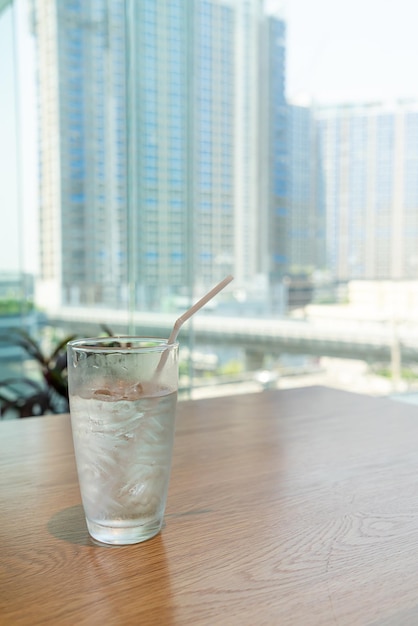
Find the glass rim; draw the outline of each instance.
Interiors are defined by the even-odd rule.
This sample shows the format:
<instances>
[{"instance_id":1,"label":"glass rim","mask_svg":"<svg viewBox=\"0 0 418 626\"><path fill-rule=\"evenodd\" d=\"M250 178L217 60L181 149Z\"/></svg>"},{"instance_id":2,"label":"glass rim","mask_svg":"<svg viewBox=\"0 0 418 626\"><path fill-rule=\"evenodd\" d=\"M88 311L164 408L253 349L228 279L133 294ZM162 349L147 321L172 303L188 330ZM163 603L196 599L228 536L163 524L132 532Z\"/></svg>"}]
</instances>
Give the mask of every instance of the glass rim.
<instances>
[{"instance_id":1,"label":"glass rim","mask_svg":"<svg viewBox=\"0 0 418 626\"><path fill-rule=\"evenodd\" d=\"M83 352L94 353L103 353L104 351L110 353L138 353L161 352L167 350L171 350L178 347L178 341L169 344L167 339L159 337L131 335L113 335L115 336L97 337L92 337L73 339L67 343L67 348ZM109 345L118 342L123 342L127 345Z\"/></svg>"}]
</instances>

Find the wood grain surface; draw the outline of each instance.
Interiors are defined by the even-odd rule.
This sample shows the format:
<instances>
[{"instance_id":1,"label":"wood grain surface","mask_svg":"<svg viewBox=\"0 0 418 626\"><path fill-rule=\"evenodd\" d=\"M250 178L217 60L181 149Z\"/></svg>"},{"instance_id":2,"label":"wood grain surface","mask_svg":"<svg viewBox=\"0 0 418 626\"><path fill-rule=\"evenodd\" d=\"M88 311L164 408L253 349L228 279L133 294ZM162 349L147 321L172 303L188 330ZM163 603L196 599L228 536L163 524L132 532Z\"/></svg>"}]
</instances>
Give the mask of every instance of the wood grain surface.
<instances>
[{"instance_id":1,"label":"wood grain surface","mask_svg":"<svg viewBox=\"0 0 418 626\"><path fill-rule=\"evenodd\" d=\"M81 508L68 415L0 422L0 623L7 625L150 625L303 626L352 625L397 626L418 624L418 407L319 387L313 387L179 403L173 467L164 529L157 537L138 545L108 548L94 543L88 536Z\"/></svg>"}]
</instances>

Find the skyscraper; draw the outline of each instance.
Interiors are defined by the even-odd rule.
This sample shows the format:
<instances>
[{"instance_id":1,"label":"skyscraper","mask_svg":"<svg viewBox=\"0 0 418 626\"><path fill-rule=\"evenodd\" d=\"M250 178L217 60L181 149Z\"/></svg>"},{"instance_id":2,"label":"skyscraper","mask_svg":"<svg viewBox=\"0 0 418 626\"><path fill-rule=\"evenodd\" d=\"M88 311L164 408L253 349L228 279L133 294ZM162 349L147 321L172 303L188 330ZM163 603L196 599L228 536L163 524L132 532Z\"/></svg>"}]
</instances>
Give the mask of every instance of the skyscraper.
<instances>
[{"instance_id":1,"label":"skyscraper","mask_svg":"<svg viewBox=\"0 0 418 626\"><path fill-rule=\"evenodd\" d=\"M126 298L127 278L126 148L125 129L125 49L123 1L117 0L112 2L71 0L64 1L34 0L34 20L38 50L41 228L41 298L45 306L63 304L106 304L115 306Z\"/></svg>"},{"instance_id":2,"label":"skyscraper","mask_svg":"<svg viewBox=\"0 0 418 626\"><path fill-rule=\"evenodd\" d=\"M235 273L236 285L250 290L261 273L273 284L280 281L286 265L284 220L287 216L285 177L284 24L274 12L265 13L260 0L140 0L54 0L33 0L38 50L40 108L41 200L41 237L43 301L55 304L126 306L128 296L137 308L160 309L176 295L206 290L226 274ZM268 70L259 71L267 59Z\"/></svg>"},{"instance_id":3,"label":"skyscraper","mask_svg":"<svg viewBox=\"0 0 418 626\"><path fill-rule=\"evenodd\" d=\"M312 107L289 102L287 119L289 164L288 177L289 214L287 233L288 237L289 272L293 275L297 274L308 275L317 270L324 270L326 266L326 232L324 186L323 173L321 165L321 155L316 124Z\"/></svg>"},{"instance_id":4,"label":"skyscraper","mask_svg":"<svg viewBox=\"0 0 418 626\"><path fill-rule=\"evenodd\" d=\"M359 278L376 279L416 278L418 273L418 185L417 181L418 153L418 102L405 101L388 105L381 103L346 105L319 108L315 113L318 121L322 152L322 165L324 173L327 222L327 240L328 262L334 277L340 280Z\"/></svg>"},{"instance_id":5,"label":"skyscraper","mask_svg":"<svg viewBox=\"0 0 418 626\"><path fill-rule=\"evenodd\" d=\"M259 111L258 129L259 135L258 166L258 201L260 273L267 277L269 305L272 311L278 311L283 309L282 297L283 279L289 267L289 244L287 235L289 215L288 180L289 175L288 146L289 137L288 132L287 107L285 95L285 41L286 27L281 15L280 4L271 2L266 13L262 15L260 22L258 101Z\"/></svg>"},{"instance_id":6,"label":"skyscraper","mask_svg":"<svg viewBox=\"0 0 418 626\"><path fill-rule=\"evenodd\" d=\"M235 142L234 119L235 95L234 91L235 13L229 3L203 0L193 3L179 1L130 3L130 50L136 51L129 70L129 122L132 126L129 136L130 164L129 189L136 235L133 243L138 302L140 306L159 305L162 298L189 291L193 285L201 292L235 269L234 160Z\"/></svg>"}]
</instances>

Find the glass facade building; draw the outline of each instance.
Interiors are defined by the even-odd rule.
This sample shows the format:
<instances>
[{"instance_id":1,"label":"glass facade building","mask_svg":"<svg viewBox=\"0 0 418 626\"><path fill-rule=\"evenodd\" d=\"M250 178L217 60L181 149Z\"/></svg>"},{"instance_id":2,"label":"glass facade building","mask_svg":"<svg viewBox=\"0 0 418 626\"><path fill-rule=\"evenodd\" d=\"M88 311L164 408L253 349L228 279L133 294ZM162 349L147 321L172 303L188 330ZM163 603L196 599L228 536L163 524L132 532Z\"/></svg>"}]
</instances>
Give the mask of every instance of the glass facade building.
<instances>
[{"instance_id":1,"label":"glass facade building","mask_svg":"<svg viewBox=\"0 0 418 626\"><path fill-rule=\"evenodd\" d=\"M40 196L41 299L51 305L68 304L92 305L98 303L116 306L126 299L127 272L126 150L124 10L122 2L105 3L101 0L57 2L37 0L34 7L34 24L38 49Z\"/></svg>"},{"instance_id":2,"label":"glass facade building","mask_svg":"<svg viewBox=\"0 0 418 626\"><path fill-rule=\"evenodd\" d=\"M417 188L416 179L418 102L410 100L388 104L383 102L316 106L289 104L287 125L289 162L288 177L289 210L288 233L289 274L325 269L334 281L346 281L357 279L414 279L417 271Z\"/></svg>"},{"instance_id":3,"label":"glass facade building","mask_svg":"<svg viewBox=\"0 0 418 626\"><path fill-rule=\"evenodd\" d=\"M321 165L321 153L318 138L317 128L312 108L295 104L289 104L287 121L289 137L289 175L288 179L289 193L289 212L288 229L289 255L290 264L289 271L291 275L311 275L314 271L326 269L326 227L323 171Z\"/></svg>"},{"instance_id":4,"label":"glass facade building","mask_svg":"<svg viewBox=\"0 0 418 626\"><path fill-rule=\"evenodd\" d=\"M255 0L171 0L54 1L34 0L35 30L37 38L40 105L41 203L41 299L54 304L132 306L144 309L165 308L177 296L203 292L227 274L234 273L237 287L251 291L262 274L272 286L281 280L287 265L285 221L287 217L284 69L284 23ZM264 119L264 132L259 131L260 119ZM267 59L267 71L259 71Z\"/></svg>"},{"instance_id":5,"label":"glass facade building","mask_svg":"<svg viewBox=\"0 0 418 626\"><path fill-rule=\"evenodd\" d=\"M259 182L259 213L262 226L259 235L261 265L263 272L268 278L268 297L272 311L280 311L283 307L283 279L288 270L290 262L289 255L290 251L288 238L289 204L289 163L288 158L289 140L285 86L285 76L286 50L285 46L286 26L279 13L272 11L262 22L260 32L260 56L259 77L260 101L258 126L260 135L259 166L258 176Z\"/></svg>"},{"instance_id":6,"label":"glass facade building","mask_svg":"<svg viewBox=\"0 0 418 626\"><path fill-rule=\"evenodd\" d=\"M382 103L343 105L318 108L315 113L320 137L325 185L328 265L334 277L339 280L360 279L416 279L418 268L417 248L418 244L418 190L416 175L418 156L417 130L418 126L418 102L406 101L388 105Z\"/></svg>"}]
</instances>

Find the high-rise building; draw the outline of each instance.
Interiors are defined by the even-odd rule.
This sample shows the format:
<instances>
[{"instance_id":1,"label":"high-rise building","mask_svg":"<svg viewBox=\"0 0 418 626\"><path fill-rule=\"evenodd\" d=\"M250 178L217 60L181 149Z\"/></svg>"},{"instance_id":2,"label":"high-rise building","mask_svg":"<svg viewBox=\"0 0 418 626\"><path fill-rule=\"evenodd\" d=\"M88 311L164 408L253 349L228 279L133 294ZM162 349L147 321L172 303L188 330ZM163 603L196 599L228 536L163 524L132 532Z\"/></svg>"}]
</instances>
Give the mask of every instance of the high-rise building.
<instances>
[{"instance_id":1,"label":"high-rise building","mask_svg":"<svg viewBox=\"0 0 418 626\"><path fill-rule=\"evenodd\" d=\"M34 26L37 40L38 56L41 227L40 232L41 266L41 296L44 306L64 304L110 304L114 306L126 299L127 279L127 249L125 99L125 47L123 1L117 0L112 2L71 0L65 1L34 0Z\"/></svg>"},{"instance_id":2,"label":"high-rise building","mask_svg":"<svg viewBox=\"0 0 418 626\"><path fill-rule=\"evenodd\" d=\"M284 23L270 8L266 13L260 0L140 0L33 0L38 53L38 72L40 101L41 291L43 303L124 306L128 300L138 308L159 309L174 296L202 292L229 273L234 273L237 287L251 289L263 274L273 286L281 281L287 262L283 221L287 218L284 77Z\"/></svg>"},{"instance_id":3,"label":"high-rise building","mask_svg":"<svg viewBox=\"0 0 418 626\"><path fill-rule=\"evenodd\" d=\"M286 27L282 17L280 3L277 9L274 3L270 2L268 10L260 21L259 66L258 100L259 104L259 114L258 127L259 137L258 164L258 188L259 250L261 274L268 278L269 307L274 311L283 310L283 277L287 273L289 264L289 244L287 235L289 216L288 179L289 173L288 150L288 131L287 108L285 93L285 41Z\"/></svg>"},{"instance_id":4,"label":"high-rise building","mask_svg":"<svg viewBox=\"0 0 418 626\"><path fill-rule=\"evenodd\" d=\"M325 188L328 263L334 277L339 280L359 278L366 279L386 279L417 278L418 272L418 101L404 101L389 105L382 103L342 105L318 108L315 113L319 127Z\"/></svg>"},{"instance_id":5,"label":"high-rise building","mask_svg":"<svg viewBox=\"0 0 418 626\"><path fill-rule=\"evenodd\" d=\"M234 241L235 236L234 167L235 140L234 117L236 98L234 87L235 77L235 11L230 2L213 2L205 0L192 3L181 0L159 3L154 1L129 4L129 49L135 50L129 70L129 155L131 167L129 178L129 194L135 235L132 244L137 300L140 307L159 306L162 298L196 289L201 292L235 269L236 265Z\"/></svg>"},{"instance_id":6,"label":"high-rise building","mask_svg":"<svg viewBox=\"0 0 418 626\"><path fill-rule=\"evenodd\" d=\"M288 177L288 195L289 199L288 238L289 274L309 277L315 270L324 270L326 266L325 213L324 184L318 135L313 110L310 106L293 103L289 103L287 123L288 135L288 156L289 160Z\"/></svg>"}]
</instances>

